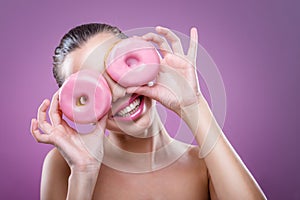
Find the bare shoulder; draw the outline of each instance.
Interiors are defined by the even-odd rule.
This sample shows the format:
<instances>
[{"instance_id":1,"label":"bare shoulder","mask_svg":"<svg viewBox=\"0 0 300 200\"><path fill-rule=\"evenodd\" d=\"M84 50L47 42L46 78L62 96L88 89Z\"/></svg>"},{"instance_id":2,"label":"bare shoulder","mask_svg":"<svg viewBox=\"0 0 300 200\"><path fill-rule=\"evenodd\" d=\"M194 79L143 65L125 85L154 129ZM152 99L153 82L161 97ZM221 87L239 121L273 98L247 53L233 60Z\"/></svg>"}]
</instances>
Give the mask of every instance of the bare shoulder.
<instances>
[{"instance_id":1,"label":"bare shoulder","mask_svg":"<svg viewBox=\"0 0 300 200\"><path fill-rule=\"evenodd\" d=\"M186 155L189 159L191 163L192 164L197 168L202 170L205 173L207 173L207 168L203 159L199 158L199 152L200 150L198 146L196 145L189 145L189 147Z\"/></svg>"},{"instance_id":2,"label":"bare shoulder","mask_svg":"<svg viewBox=\"0 0 300 200\"><path fill-rule=\"evenodd\" d=\"M57 149L58 148L53 148L53 149L49 151L44 160L43 169L43 173L51 173L54 171L61 174L61 173L65 174L69 176L70 170L68 165L60 153Z\"/></svg>"},{"instance_id":3,"label":"bare shoulder","mask_svg":"<svg viewBox=\"0 0 300 200\"><path fill-rule=\"evenodd\" d=\"M185 188L185 190L189 191L189 195L183 191L180 192L189 198L180 198L183 199L209 199L209 184L208 171L204 160L199 158L199 147L195 145L185 144L184 143L179 146L185 149L185 153L180 157L173 166L175 167L175 171L176 175L180 180L176 185L180 188ZM184 185L180 184L184 182ZM175 180L172 182L176 182Z\"/></svg>"},{"instance_id":4,"label":"bare shoulder","mask_svg":"<svg viewBox=\"0 0 300 200\"><path fill-rule=\"evenodd\" d=\"M53 148L53 149L49 151L44 160L41 183L41 199L63 199L66 197L67 191L68 182L68 178L70 174L70 170L68 165L64 159L56 148Z\"/></svg>"},{"instance_id":5,"label":"bare shoulder","mask_svg":"<svg viewBox=\"0 0 300 200\"><path fill-rule=\"evenodd\" d=\"M199 152L200 150L198 146L196 145L189 144L181 142L178 142L183 150L184 149L185 149L185 153L183 154L183 158L188 159L188 160L191 164L195 164L199 167L206 167L203 159L199 158Z\"/></svg>"},{"instance_id":6,"label":"bare shoulder","mask_svg":"<svg viewBox=\"0 0 300 200\"><path fill-rule=\"evenodd\" d=\"M198 146L192 145L191 145L187 153L187 156L190 157L191 160L195 160L196 161L191 161L192 163L196 163L195 165L197 169L197 167L202 170L201 171L202 176L201 178L204 182L208 183L208 187L210 196L210 199L217 199L217 198L214 187L210 179L210 175L207 168L205 163L204 160L199 158L199 152L200 150Z\"/></svg>"},{"instance_id":7,"label":"bare shoulder","mask_svg":"<svg viewBox=\"0 0 300 200\"><path fill-rule=\"evenodd\" d=\"M200 175L201 178L204 182L204 180L208 180L208 173L206 165L204 160L200 158L199 157L199 148L197 145L193 145L184 143L181 143L180 145L184 150L185 148L185 152L178 161L179 163L189 169L191 173L193 172L196 174Z\"/></svg>"}]
</instances>

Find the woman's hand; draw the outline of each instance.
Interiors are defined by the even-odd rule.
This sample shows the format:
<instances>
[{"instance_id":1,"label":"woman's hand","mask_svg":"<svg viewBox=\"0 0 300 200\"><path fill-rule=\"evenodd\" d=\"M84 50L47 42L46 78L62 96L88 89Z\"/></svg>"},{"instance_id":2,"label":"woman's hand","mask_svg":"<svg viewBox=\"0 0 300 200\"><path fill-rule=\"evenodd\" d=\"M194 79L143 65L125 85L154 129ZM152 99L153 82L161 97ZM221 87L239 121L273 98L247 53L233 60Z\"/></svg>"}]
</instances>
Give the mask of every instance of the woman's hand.
<instances>
[{"instance_id":1,"label":"woman's hand","mask_svg":"<svg viewBox=\"0 0 300 200\"><path fill-rule=\"evenodd\" d=\"M60 152L68 164L71 170L80 171L82 172L92 170L99 170L103 156L103 142L104 132L106 121L106 117L102 118L96 125L95 130L91 133L84 135L80 135L72 128L62 118L62 113L59 108L58 95L58 91L52 96L51 106L49 100L47 99L43 101L38 110L37 119L32 119L31 124L31 132L33 136L37 141L37 142L51 144L57 147ZM47 115L46 111L50 105L49 113L50 123L47 120ZM40 130L43 132L42 134Z\"/></svg>"},{"instance_id":2,"label":"woman's hand","mask_svg":"<svg viewBox=\"0 0 300 200\"><path fill-rule=\"evenodd\" d=\"M156 43L161 51L162 57L160 70L157 77L156 82L153 86L131 87L126 89L128 93L137 93L149 97L158 101L165 106L180 115L183 108L198 102L198 98L201 94L199 87L196 69L196 59L197 53L198 37L196 28L192 28L190 32L190 44L187 55L184 54L182 45L180 39L169 29L162 27L156 27L157 34L153 33L149 33L141 37L144 39ZM168 41L172 46L168 45Z\"/></svg>"}]
</instances>

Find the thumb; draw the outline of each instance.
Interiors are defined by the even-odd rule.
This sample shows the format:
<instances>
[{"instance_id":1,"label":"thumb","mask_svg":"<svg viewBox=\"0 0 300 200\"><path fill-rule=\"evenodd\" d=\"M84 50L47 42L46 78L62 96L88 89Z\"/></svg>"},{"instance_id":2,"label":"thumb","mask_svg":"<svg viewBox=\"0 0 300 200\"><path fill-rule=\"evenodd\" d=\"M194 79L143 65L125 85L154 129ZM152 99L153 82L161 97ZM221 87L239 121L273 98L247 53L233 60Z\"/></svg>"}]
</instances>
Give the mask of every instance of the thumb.
<instances>
[{"instance_id":1,"label":"thumb","mask_svg":"<svg viewBox=\"0 0 300 200\"><path fill-rule=\"evenodd\" d=\"M100 162L101 162L104 154L104 151L103 142L105 138L104 132L106 123L107 116L106 114L103 118L96 123L96 126L94 131L88 134L86 134L80 135L80 137L82 144L91 156L93 157Z\"/></svg>"},{"instance_id":2,"label":"thumb","mask_svg":"<svg viewBox=\"0 0 300 200\"><path fill-rule=\"evenodd\" d=\"M103 132L104 131L106 127L106 122L108 117L107 113L105 116L100 119L100 120L96 122L96 131L100 131L99 130Z\"/></svg>"}]
</instances>

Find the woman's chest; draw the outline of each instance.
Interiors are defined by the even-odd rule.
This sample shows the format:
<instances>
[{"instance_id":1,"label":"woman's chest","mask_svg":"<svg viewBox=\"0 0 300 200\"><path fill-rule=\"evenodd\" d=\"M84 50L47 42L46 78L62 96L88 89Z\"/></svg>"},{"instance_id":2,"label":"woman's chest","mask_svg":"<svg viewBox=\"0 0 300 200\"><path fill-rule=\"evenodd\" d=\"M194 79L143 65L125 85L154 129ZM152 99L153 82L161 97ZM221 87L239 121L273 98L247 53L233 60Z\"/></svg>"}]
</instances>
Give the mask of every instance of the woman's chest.
<instances>
[{"instance_id":1,"label":"woman's chest","mask_svg":"<svg viewBox=\"0 0 300 200\"><path fill-rule=\"evenodd\" d=\"M169 169L170 170L163 170L156 172L146 173L142 174L122 173L111 170L103 170L99 175L98 180L94 192L94 199L125 200L129 199L132 200L166 200L170 199L175 200L187 199L191 200L195 199L208 199L208 186L206 177L201 177L200 172L196 174L192 171L181 171Z\"/></svg>"}]
</instances>

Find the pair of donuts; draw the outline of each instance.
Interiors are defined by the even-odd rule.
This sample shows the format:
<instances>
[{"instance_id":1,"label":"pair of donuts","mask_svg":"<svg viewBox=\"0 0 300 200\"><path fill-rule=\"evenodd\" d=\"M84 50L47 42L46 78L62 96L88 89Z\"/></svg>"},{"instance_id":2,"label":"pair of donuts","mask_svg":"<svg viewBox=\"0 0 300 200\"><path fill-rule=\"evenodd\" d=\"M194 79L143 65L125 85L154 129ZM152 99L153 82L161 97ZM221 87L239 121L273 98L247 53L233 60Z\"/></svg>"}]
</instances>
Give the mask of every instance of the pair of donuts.
<instances>
[{"instance_id":1,"label":"pair of donuts","mask_svg":"<svg viewBox=\"0 0 300 200\"><path fill-rule=\"evenodd\" d=\"M96 122L104 116L109 110L111 106L112 97L110 89L104 77L96 71L85 69L77 72L68 77L60 89L59 96L59 100L60 108L66 117L75 123L84 124L92 123ZM159 70L160 58L156 49L150 42L137 38L127 38L117 43L110 51L107 55L105 62L107 72L111 78L123 87L138 86L144 85L154 80L157 75Z\"/></svg>"}]
</instances>

